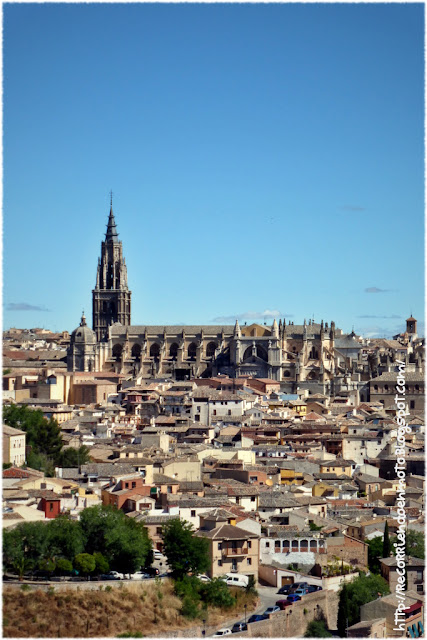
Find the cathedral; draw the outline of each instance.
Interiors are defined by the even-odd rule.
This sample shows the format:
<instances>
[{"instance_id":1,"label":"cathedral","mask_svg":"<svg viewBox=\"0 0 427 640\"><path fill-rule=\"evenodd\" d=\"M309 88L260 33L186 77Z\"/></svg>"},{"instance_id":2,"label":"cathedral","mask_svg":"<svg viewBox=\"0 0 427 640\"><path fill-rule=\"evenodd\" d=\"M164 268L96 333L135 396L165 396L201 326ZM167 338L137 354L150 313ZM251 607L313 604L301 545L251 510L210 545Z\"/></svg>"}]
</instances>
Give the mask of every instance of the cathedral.
<instances>
[{"instance_id":1,"label":"cathedral","mask_svg":"<svg viewBox=\"0 0 427 640\"><path fill-rule=\"evenodd\" d=\"M193 377L208 377L223 374L233 377L248 376L273 379L284 383L283 388L291 392L306 384L318 392L329 392L346 354L353 359L358 356L360 344L354 333L347 335L335 327L335 322L317 323L311 320L300 325L280 319L270 326L255 323L240 325L238 321L233 325L175 326L168 325L148 326L131 324L131 292L128 287L127 269L111 203L105 239L101 245L101 254L98 262L95 287L92 293L92 330L87 324L83 313L80 325L72 334L67 359L68 371L110 371L141 378L169 378L183 380ZM338 347L341 358L337 360L336 353Z\"/></svg>"}]
</instances>

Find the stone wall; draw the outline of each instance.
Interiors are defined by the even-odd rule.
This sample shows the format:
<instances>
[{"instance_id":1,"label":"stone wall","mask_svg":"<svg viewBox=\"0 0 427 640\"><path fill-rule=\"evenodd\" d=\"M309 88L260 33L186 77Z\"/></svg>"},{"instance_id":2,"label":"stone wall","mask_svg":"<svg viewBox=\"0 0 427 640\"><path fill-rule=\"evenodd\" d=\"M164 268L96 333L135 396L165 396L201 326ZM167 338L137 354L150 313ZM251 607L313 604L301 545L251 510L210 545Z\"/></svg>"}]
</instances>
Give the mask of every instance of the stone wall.
<instances>
[{"instance_id":1,"label":"stone wall","mask_svg":"<svg viewBox=\"0 0 427 640\"><path fill-rule=\"evenodd\" d=\"M284 610L271 615L269 619L248 625L248 630L235 635L249 637L283 637L300 638L304 636L308 623L315 619L318 619L323 614L326 619L329 630L337 630L338 597L337 594L331 591L323 591L303 596L302 600L295 603Z\"/></svg>"}]
</instances>

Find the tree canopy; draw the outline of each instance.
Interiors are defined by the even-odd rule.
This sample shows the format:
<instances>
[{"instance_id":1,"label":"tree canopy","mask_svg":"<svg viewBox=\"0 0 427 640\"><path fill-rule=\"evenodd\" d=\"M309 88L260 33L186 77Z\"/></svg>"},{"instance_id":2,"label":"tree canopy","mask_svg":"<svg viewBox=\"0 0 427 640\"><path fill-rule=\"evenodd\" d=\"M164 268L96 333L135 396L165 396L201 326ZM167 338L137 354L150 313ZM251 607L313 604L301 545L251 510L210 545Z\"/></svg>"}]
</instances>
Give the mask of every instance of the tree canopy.
<instances>
[{"instance_id":1,"label":"tree canopy","mask_svg":"<svg viewBox=\"0 0 427 640\"><path fill-rule=\"evenodd\" d=\"M193 526L189 523L176 518L166 523L163 527L164 552L167 558L174 577L180 578L189 573L202 573L208 570L210 566L209 543L207 539L201 537L195 536Z\"/></svg>"},{"instance_id":2,"label":"tree canopy","mask_svg":"<svg viewBox=\"0 0 427 640\"><path fill-rule=\"evenodd\" d=\"M53 569L60 558L76 564L76 557L89 554L93 560L95 569L102 573L110 568L125 573L132 573L146 565L146 560L151 549L151 544L146 527L127 517L123 512L112 507L106 507L99 505L82 510L80 521L75 521L67 516L61 516L48 522L35 522L23 523L3 533L3 565L16 571L34 570L40 567L40 562L53 562ZM59 569L64 565L60 562Z\"/></svg>"},{"instance_id":3,"label":"tree canopy","mask_svg":"<svg viewBox=\"0 0 427 640\"><path fill-rule=\"evenodd\" d=\"M387 595L390 591L388 583L381 576L372 574L368 576L362 573L358 577L350 582L345 582L341 588L339 600L338 615L338 632L341 638L346 636L345 631L348 619L348 627L360 621L360 607L364 604L376 599L380 596Z\"/></svg>"}]
</instances>

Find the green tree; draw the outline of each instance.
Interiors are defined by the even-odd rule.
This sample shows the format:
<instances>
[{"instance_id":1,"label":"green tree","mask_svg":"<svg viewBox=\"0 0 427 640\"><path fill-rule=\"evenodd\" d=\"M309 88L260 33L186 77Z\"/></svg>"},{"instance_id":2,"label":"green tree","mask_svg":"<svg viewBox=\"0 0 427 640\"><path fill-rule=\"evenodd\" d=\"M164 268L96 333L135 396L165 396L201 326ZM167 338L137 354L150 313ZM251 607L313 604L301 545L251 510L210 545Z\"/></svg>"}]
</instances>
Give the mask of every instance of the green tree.
<instances>
[{"instance_id":1,"label":"green tree","mask_svg":"<svg viewBox=\"0 0 427 640\"><path fill-rule=\"evenodd\" d=\"M163 527L164 552L168 560L168 564L171 568L173 577L179 578L189 573L202 573L208 570L210 566L209 549L209 544L208 540L202 537L195 536L193 526L189 523L176 518L166 523Z\"/></svg>"},{"instance_id":2,"label":"green tree","mask_svg":"<svg viewBox=\"0 0 427 640\"><path fill-rule=\"evenodd\" d=\"M363 605L391 592L390 591L388 584L381 576L373 574L367 576L362 573L359 577L343 585L340 592L338 614L338 630L340 637L346 637L342 633L345 628L346 620L348 617L348 627L360 621L360 607Z\"/></svg>"},{"instance_id":3,"label":"green tree","mask_svg":"<svg viewBox=\"0 0 427 640\"><path fill-rule=\"evenodd\" d=\"M377 574L380 573L380 564L379 559L383 557L383 540L380 535L375 537L368 541L368 565L370 571Z\"/></svg>"},{"instance_id":4,"label":"green tree","mask_svg":"<svg viewBox=\"0 0 427 640\"><path fill-rule=\"evenodd\" d=\"M110 506L97 505L83 510L80 516L80 523L86 541L85 551L92 554L99 551L105 557L111 569L126 573L132 573L146 564L146 560L151 548L151 543L147 530L143 524L127 517L122 511Z\"/></svg>"},{"instance_id":5,"label":"green tree","mask_svg":"<svg viewBox=\"0 0 427 640\"><path fill-rule=\"evenodd\" d=\"M85 538L80 523L71 519L69 515L61 515L52 520L46 525L47 529L47 543L49 550L49 554L53 557L60 556L72 561L74 557L81 553L85 550Z\"/></svg>"},{"instance_id":6,"label":"green tree","mask_svg":"<svg viewBox=\"0 0 427 640\"><path fill-rule=\"evenodd\" d=\"M387 558L390 556L391 546L390 540L389 533L388 521L386 520L385 524L383 542L382 558Z\"/></svg>"},{"instance_id":7,"label":"green tree","mask_svg":"<svg viewBox=\"0 0 427 640\"><path fill-rule=\"evenodd\" d=\"M89 448L83 445L76 449L71 447L63 449L59 457L57 466L65 468L70 468L77 467L81 465L89 463L91 460L89 452Z\"/></svg>"},{"instance_id":8,"label":"green tree","mask_svg":"<svg viewBox=\"0 0 427 640\"><path fill-rule=\"evenodd\" d=\"M95 559L95 573L100 574L104 574L108 572L109 570L109 564L107 560L103 554L99 552L96 552L92 555Z\"/></svg>"},{"instance_id":9,"label":"green tree","mask_svg":"<svg viewBox=\"0 0 427 640\"><path fill-rule=\"evenodd\" d=\"M11 530L5 531L3 535L3 561L6 566L13 567L14 563L22 557L25 557L28 562L32 567L36 567L41 559L48 557L48 545L47 524L43 522L27 522L19 525Z\"/></svg>"},{"instance_id":10,"label":"green tree","mask_svg":"<svg viewBox=\"0 0 427 640\"><path fill-rule=\"evenodd\" d=\"M61 557L56 560L56 573L60 575L69 575L72 573L73 569L73 565L71 561L65 558Z\"/></svg>"},{"instance_id":11,"label":"green tree","mask_svg":"<svg viewBox=\"0 0 427 640\"><path fill-rule=\"evenodd\" d=\"M81 574L87 576L92 573L95 569L96 563L94 556L90 554L86 553L81 553L76 556L74 560L74 566L77 571Z\"/></svg>"},{"instance_id":12,"label":"green tree","mask_svg":"<svg viewBox=\"0 0 427 640\"><path fill-rule=\"evenodd\" d=\"M410 529L406 533L406 554L409 556L425 559L425 538L424 533L415 531Z\"/></svg>"},{"instance_id":13,"label":"green tree","mask_svg":"<svg viewBox=\"0 0 427 640\"><path fill-rule=\"evenodd\" d=\"M350 608L349 603L348 588L347 583L344 583L340 594L338 609L338 633L339 637L344 638L347 636L346 631L350 615Z\"/></svg>"},{"instance_id":14,"label":"green tree","mask_svg":"<svg viewBox=\"0 0 427 640\"><path fill-rule=\"evenodd\" d=\"M201 598L206 604L221 608L230 608L235 604L235 600L232 595L225 581L219 578L215 578L207 583L202 583L200 590Z\"/></svg>"},{"instance_id":15,"label":"green tree","mask_svg":"<svg viewBox=\"0 0 427 640\"><path fill-rule=\"evenodd\" d=\"M308 624L306 632L304 636L306 638L315 638L332 637L332 634L328 630L324 621L322 620L313 620Z\"/></svg>"},{"instance_id":16,"label":"green tree","mask_svg":"<svg viewBox=\"0 0 427 640\"><path fill-rule=\"evenodd\" d=\"M56 420L45 418L41 410L34 410L24 406L12 405L3 405L3 422L8 425L26 432L26 445L31 446L33 453L44 454L49 457L54 461L58 460L62 447L62 442L61 431Z\"/></svg>"}]
</instances>

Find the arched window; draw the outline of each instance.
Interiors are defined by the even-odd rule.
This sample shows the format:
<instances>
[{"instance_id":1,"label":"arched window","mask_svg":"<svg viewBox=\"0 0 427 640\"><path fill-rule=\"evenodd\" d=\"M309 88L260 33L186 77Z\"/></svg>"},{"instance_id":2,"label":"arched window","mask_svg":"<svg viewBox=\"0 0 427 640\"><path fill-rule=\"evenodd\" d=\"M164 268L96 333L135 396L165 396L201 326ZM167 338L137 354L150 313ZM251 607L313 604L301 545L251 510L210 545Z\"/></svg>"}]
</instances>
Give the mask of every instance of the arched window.
<instances>
[{"instance_id":1,"label":"arched window","mask_svg":"<svg viewBox=\"0 0 427 640\"><path fill-rule=\"evenodd\" d=\"M318 359L318 353L314 346L313 346L311 350L309 355L309 359Z\"/></svg>"},{"instance_id":2,"label":"arched window","mask_svg":"<svg viewBox=\"0 0 427 640\"><path fill-rule=\"evenodd\" d=\"M136 359L140 359L141 353L141 345L137 344L134 344L131 351L131 356Z\"/></svg>"},{"instance_id":3,"label":"arched window","mask_svg":"<svg viewBox=\"0 0 427 640\"><path fill-rule=\"evenodd\" d=\"M209 342L206 348L206 357L209 358L213 357L215 355L215 351L217 347L217 344L214 342Z\"/></svg>"},{"instance_id":4,"label":"arched window","mask_svg":"<svg viewBox=\"0 0 427 640\"><path fill-rule=\"evenodd\" d=\"M122 346L119 344L115 344L112 351L113 358L114 358L118 361L120 361L122 356Z\"/></svg>"},{"instance_id":5,"label":"arched window","mask_svg":"<svg viewBox=\"0 0 427 640\"><path fill-rule=\"evenodd\" d=\"M310 540L310 551L317 551L317 541L315 540Z\"/></svg>"},{"instance_id":6,"label":"arched window","mask_svg":"<svg viewBox=\"0 0 427 640\"><path fill-rule=\"evenodd\" d=\"M193 342L189 344L188 351L188 357L189 359L194 360L196 359L197 349L197 345Z\"/></svg>"},{"instance_id":7,"label":"arched window","mask_svg":"<svg viewBox=\"0 0 427 640\"><path fill-rule=\"evenodd\" d=\"M170 357L175 360L177 359L178 349L179 348L177 343L173 343L170 347L169 354Z\"/></svg>"},{"instance_id":8,"label":"arched window","mask_svg":"<svg viewBox=\"0 0 427 640\"><path fill-rule=\"evenodd\" d=\"M150 357L155 359L154 360L157 362L159 358L160 351L160 347L158 343L155 343L151 345L150 350Z\"/></svg>"},{"instance_id":9,"label":"arched window","mask_svg":"<svg viewBox=\"0 0 427 640\"><path fill-rule=\"evenodd\" d=\"M284 377L290 377L290 371L288 370L287 369L284 373Z\"/></svg>"},{"instance_id":10,"label":"arched window","mask_svg":"<svg viewBox=\"0 0 427 640\"><path fill-rule=\"evenodd\" d=\"M292 550L293 551L297 551L299 546L298 544L298 540L292 540L291 546Z\"/></svg>"}]
</instances>

